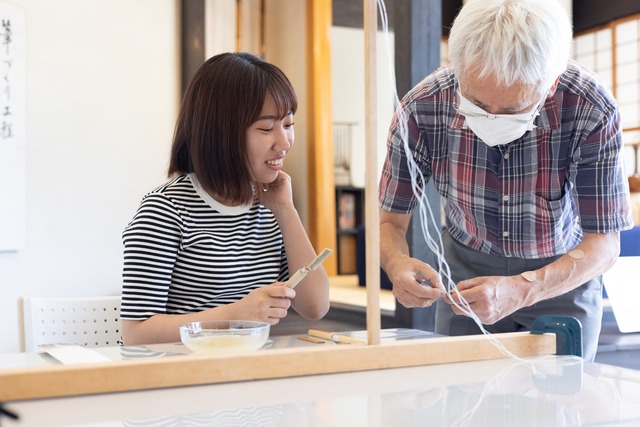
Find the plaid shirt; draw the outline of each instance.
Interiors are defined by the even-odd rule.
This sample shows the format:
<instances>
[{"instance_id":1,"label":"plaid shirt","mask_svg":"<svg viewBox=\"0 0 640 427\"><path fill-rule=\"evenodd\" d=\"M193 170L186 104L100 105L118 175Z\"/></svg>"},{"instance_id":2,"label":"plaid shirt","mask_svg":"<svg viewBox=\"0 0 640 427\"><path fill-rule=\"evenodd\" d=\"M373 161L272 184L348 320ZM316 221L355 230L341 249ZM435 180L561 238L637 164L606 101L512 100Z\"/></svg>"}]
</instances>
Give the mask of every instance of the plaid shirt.
<instances>
[{"instance_id":1,"label":"plaid shirt","mask_svg":"<svg viewBox=\"0 0 640 427\"><path fill-rule=\"evenodd\" d=\"M627 181L620 152L622 146L618 108L609 91L600 84L594 75L571 62L562 76L554 96L546 101L534 123L537 127L511 143L492 148L482 142L466 125L464 117L457 112L457 81L451 68L443 68L430 75L407 94L399 107L406 112L407 144L426 181L432 178L443 202L447 229L456 240L478 251L505 257L540 258L564 254L581 242L582 232L599 233L617 232L633 226ZM397 112L391 124L387 153L380 183L380 201L382 209L397 213L410 213L418 203L412 189L403 140Z\"/></svg>"}]
</instances>

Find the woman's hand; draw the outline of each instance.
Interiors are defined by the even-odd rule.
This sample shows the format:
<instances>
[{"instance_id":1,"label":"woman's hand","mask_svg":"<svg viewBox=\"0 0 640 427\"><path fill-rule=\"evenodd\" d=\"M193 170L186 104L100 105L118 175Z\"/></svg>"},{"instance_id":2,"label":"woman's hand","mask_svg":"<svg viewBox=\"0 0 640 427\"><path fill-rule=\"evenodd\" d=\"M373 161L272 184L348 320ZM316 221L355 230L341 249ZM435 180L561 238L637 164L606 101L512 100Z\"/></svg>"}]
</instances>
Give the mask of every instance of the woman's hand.
<instances>
[{"instance_id":1,"label":"woman's hand","mask_svg":"<svg viewBox=\"0 0 640 427\"><path fill-rule=\"evenodd\" d=\"M273 213L282 233L289 272L291 276L301 268L307 265L316 257L316 253L307 235L293 202L291 179L289 175L280 170L276 179L267 185L267 191L263 191L263 187L259 185L258 197L260 202ZM287 298L286 302L291 303L298 314L307 319L321 319L328 311L330 306L329 301L329 281L325 270L321 265L315 271L311 271L300 283L293 294L282 295L281 291L277 296ZM273 305L268 309L272 313L268 316L274 324L286 315L280 301L280 305Z\"/></svg>"},{"instance_id":2,"label":"woman's hand","mask_svg":"<svg viewBox=\"0 0 640 427\"><path fill-rule=\"evenodd\" d=\"M241 300L232 304L234 307L234 318L244 320L253 320L266 322L272 325L279 323L280 319L286 317L288 310L291 305L291 300L296 296L296 292L292 289L286 286L281 281L276 283L256 289L251 292Z\"/></svg>"},{"instance_id":3,"label":"woman's hand","mask_svg":"<svg viewBox=\"0 0 640 427\"><path fill-rule=\"evenodd\" d=\"M259 200L262 204L273 212L276 216L284 209L292 209L293 207L292 185L290 176L281 170L276 179L270 183L258 183L256 192Z\"/></svg>"}]
</instances>

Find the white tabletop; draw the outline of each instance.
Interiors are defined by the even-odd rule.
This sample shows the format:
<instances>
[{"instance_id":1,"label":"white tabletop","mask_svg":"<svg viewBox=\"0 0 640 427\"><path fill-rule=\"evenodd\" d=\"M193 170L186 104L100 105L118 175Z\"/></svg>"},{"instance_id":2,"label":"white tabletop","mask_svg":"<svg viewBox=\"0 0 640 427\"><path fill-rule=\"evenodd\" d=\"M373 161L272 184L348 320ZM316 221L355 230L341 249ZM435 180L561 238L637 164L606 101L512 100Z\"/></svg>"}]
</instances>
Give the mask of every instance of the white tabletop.
<instances>
[{"instance_id":1,"label":"white tabletop","mask_svg":"<svg viewBox=\"0 0 640 427\"><path fill-rule=\"evenodd\" d=\"M640 371L586 362L574 357L541 356L524 360L504 359L413 367L196 386L5 403L5 408L19 415L19 420L1 419L1 426L79 426L96 427L119 426L390 426L535 426L640 425ZM134 358L183 357L189 352L180 344L161 344L141 347L115 347L92 349L114 361ZM12 355L0 354L0 369L60 363L45 354L22 353ZM383 330L382 340L409 339L431 334L426 332L402 329ZM272 337L268 346L273 348L316 345L291 337Z\"/></svg>"},{"instance_id":2,"label":"white tabletop","mask_svg":"<svg viewBox=\"0 0 640 427\"><path fill-rule=\"evenodd\" d=\"M412 426L533 426L640 425L640 372L611 366L588 363L576 358L548 356L519 361L506 359L290 378L75 397L16 402L4 405L21 417L19 421L3 420L2 426L220 426Z\"/></svg>"},{"instance_id":3,"label":"white tabletop","mask_svg":"<svg viewBox=\"0 0 640 427\"><path fill-rule=\"evenodd\" d=\"M171 343L135 346L118 346L91 348L76 346L77 353L70 364L82 362L83 352L86 353L88 363L96 356L101 357L105 360L114 361L182 356L192 353L181 342ZM0 353L0 371L10 369L36 367L62 363L66 360L57 360L47 353L45 349L41 349L37 352L7 353ZM265 351L269 349L341 345L325 340L320 343L313 343L301 339L309 336L301 335L271 336L260 351ZM432 332L402 328L382 329L380 333L381 342L426 338L438 336ZM346 331L339 334L357 338L365 342L367 338L367 331Z\"/></svg>"}]
</instances>

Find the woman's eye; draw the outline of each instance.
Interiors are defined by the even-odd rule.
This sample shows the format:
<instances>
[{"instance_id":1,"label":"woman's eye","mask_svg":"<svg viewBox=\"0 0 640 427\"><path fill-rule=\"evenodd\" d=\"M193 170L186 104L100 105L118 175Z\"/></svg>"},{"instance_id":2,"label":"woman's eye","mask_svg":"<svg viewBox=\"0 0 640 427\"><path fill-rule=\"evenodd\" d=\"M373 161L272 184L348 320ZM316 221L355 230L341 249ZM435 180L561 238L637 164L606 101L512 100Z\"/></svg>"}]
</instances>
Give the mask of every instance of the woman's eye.
<instances>
[{"instance_id":1,"label":"woman's eye","mask_svg":"<svg viewBox=\"0 0 640 427\"><path fill-rule=\"evenodd\" d=\"M274 129L272 128L258 128L259 131L268 132L272 131Z\"/></svg>"},{"instance_id":2,"label":"woman's eye","mask_svg":"<svg viewBox=\"0 0 640 427\"><path fill-rule=\"evenodd\" d=\"M291 124L285 124L284 127L288 129L294 126L294 123L289 123Z\"/></svg>"}]
</instances>

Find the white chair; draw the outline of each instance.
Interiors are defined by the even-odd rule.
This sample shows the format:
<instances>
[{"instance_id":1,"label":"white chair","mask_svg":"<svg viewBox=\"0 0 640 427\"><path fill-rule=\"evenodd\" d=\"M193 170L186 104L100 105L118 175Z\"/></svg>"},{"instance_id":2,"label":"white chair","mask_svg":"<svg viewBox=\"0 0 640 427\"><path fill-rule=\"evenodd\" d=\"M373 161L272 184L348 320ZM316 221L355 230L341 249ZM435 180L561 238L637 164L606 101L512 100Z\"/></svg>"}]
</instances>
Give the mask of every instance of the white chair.
<instances>
[{"instance_id":1,"label":"white chair","mask_svg":"<svg viewBox=\"0 0 640 427\"><path fill-rule=\"evenodd\" d=\"M24 348L26 352L41 351L39 346L43 344L78 344L86 347L111 346L118 345L121 339L120 312L121 296L100 296L96 297L22 297L22 309L24 340Z\"/></svg>"}]
</instances>

